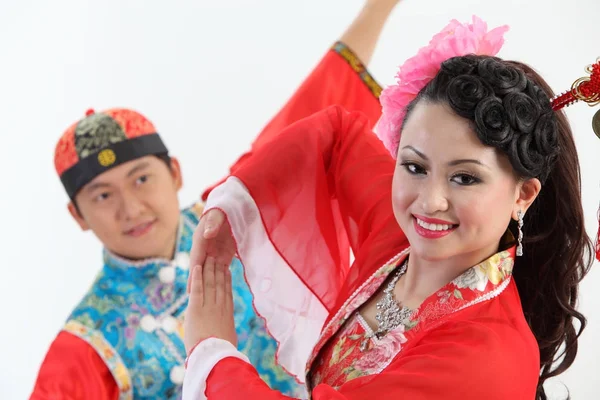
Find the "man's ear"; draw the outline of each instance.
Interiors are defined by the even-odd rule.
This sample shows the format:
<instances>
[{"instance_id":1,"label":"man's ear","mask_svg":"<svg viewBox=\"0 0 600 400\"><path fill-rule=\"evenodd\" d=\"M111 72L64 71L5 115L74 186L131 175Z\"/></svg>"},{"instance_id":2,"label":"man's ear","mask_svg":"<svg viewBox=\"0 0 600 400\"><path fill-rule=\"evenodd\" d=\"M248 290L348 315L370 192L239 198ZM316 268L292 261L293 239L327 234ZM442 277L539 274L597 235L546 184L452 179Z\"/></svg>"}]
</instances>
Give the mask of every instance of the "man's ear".
<instances>
[{"instance_id":1,"label":"man's ear","mask_svg":"<svg viewBox=\"0 0 600 400\"><path fill-rule=\"evenodd\" d=\"M180 163L179 162L177 158L171 156L170 161L170 168L171 174L176 185L176 189L179 190L181 189L183 185L183 181Z\"/></svg>"},{"instance_id":2,"label":"man's ear","mask_svg":"<svg viewBox=\"0 0 600 400\"><path fill-rule=\"evenodd\" d=\"M68 210L71 215L83 231L86 231L90 229L89 226L81 214L79 210L72 200L71 202L68 203Z\"/></svg>"}]
</instances>

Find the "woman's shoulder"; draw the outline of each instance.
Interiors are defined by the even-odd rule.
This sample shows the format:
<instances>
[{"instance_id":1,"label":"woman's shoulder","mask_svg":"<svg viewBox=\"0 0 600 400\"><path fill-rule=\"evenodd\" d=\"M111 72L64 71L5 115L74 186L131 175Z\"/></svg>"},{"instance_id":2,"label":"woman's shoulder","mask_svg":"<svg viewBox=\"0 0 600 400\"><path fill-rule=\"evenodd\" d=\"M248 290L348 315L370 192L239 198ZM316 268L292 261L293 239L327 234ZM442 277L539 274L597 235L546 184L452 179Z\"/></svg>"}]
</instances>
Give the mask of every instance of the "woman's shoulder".
<instances>
[{"instance_id":1,"label":"woman's shoulder","mask_svg":"<svg viewBox=\"0 0 600 400\"><path fill-rule=\"evenodd\" d=\"M506 293L455 312L440 320L436 321L403 344L402 350L385 371L394 384L400 383L404 391L408 390L414 399L436 398L443 393L447 399L475 400L484 398L493 400L516 399L534 399L539 378L539 351L535 340L521 313L506 308L509 303L514 303L510 289Z\"/></svg>"},{"instance_id":2,"label":"woman's shoulder","mask_svg":"<svg viewBox=\"0 0 600 400\"><path fill-rule=\"evenodd\" d=\"M425 370L446 371L438 375L439 390L452 390L462 393L460 399L477 399L481 398L498 399L530 399L534 396L539 378L540 366L539 349L536 340L526 322L519 304L514 310L515 303L509 286L503 294L456 312L420 334L412 344L408 341L400 356L391 367L404 369L413 364L422 365ZM463 381L467 377L468 381Z\"/></svg>"},{"instance_id":3,"label":"woman's shoulder","mask_svg":"<svg viewBox=\"0 0 600 400\"><path fill-rule=\"evenodd\" d=\"M469 353L476 359L474 363L484 362L506 367L511 369L513 373L531 373L539 376L539 349L536 339L527 322L523 312L515 283L511 282L499 295L470 306L454 313L444 322L423 336L423 340L427 340L427 336L433 339L451 339L470 349Z\"/></svg>"}]
</instances>

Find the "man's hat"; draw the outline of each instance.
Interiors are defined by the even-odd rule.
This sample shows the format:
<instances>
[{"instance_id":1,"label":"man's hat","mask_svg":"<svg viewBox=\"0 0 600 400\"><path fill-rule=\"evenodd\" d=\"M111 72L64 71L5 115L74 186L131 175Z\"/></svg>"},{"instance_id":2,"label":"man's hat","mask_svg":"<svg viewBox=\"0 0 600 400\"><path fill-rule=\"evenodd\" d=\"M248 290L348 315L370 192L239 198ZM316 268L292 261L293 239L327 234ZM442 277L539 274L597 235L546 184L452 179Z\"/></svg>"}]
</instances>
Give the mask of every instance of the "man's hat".
<instances>
[{"instance_id":1,"label":"man's hat","mask_svg":"<svg viewBox=\"0 0 600 400\"><path fill-rule=\"evenodd\" d=\"M73 199L80 189L100 174L123 163L149 155L169 154L167 149L150 121L138 112L129 109L115 108L97 113L92 110L88 110L85 117L68 128L61 137L55 148L55 168L69 197Z\"/></svg>"}]
</instances>

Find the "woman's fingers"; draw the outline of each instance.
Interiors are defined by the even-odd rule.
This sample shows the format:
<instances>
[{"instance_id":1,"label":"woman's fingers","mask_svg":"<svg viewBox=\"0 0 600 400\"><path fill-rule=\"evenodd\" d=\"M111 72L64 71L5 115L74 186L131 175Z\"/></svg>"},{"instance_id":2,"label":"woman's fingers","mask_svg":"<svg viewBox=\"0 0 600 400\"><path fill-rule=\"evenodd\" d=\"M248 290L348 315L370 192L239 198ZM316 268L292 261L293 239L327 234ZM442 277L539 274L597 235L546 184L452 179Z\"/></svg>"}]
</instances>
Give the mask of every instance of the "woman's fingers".
<instances>
[{"instance_id":1,"label":"woman's fingers","mask_svg":"<svg viewBox=\"0 0 600 400\"><path fill-rule=\"evenodd\" d=\"M225 274L227 267L221 263L215 264L215 299L217 307L223 307L225 304L226 293L225 280Z\"/></svg>"},{"instance_id":2,"label":"woman's fingers","mask_svg":"<svg viewBox=\"0 0 600 400\"><path fill-rule=\"evenodd\" d=\"M229 266L225 266L224 270L225 274L225 304L226 310L230 310L233 314L233 305L232 282L232 275Z\"/></svg>"},{"instance_id":3,"label":"woman's fingers","mask_svg":"<svg viewBox=\"0 0 600 400\"><path fill-rule=\"evenodd\" d=\"M216 209L211 209L213 210L208 211L204 218L205 218L205 223L203 229L203 237L206 239L211 239L216 237L219 232L222 225L225 219L224 213L220 210Z\"/></svg>"},{"instance_id":4,"label":"woman's fingers","mask_svg":"<svg viewBox=\"0 0 600 400\"><path fill-rule=\"evenodd\" d=\"M216 300L216 289L215 266L215 261L213 257L207 257L203 269L204 290L204 294L205 304L215 304Z\"/></svg>"},{"instance_id":5,"label":"woman's fingers","mask_svg":"<svg viewBox=\"0 0 600 400\"><path fill-rule=\"evenodd\" d=\"M204 303L204 290L203 273L203 269L201 265L195 265L190 272L190 275L188 279L188 285L190 296L190 302L202 306Z\"/></svg>"}]
</instances>

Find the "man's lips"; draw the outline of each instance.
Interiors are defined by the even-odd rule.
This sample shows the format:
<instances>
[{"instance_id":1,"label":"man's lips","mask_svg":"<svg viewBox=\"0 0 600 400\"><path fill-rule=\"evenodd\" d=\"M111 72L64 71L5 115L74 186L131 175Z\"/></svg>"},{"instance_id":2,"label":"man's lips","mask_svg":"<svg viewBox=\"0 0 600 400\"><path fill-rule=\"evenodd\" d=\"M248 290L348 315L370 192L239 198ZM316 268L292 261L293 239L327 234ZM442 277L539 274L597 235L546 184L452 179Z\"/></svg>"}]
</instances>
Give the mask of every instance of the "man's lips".
<instances>
[{"instance_id":1,"label":"man's lips","mask_svg":"<svg viewBox=\"0 0 600 400\"><path fill-rule=\"evenodd\" d=\"M152 220L152 221L145 222L137 225L130 229L125 231L125 234L129 236L135 237L139 237L144 235L144 234L148 233L153 226L156 220Z\"/></svg>"}]
</instances>

